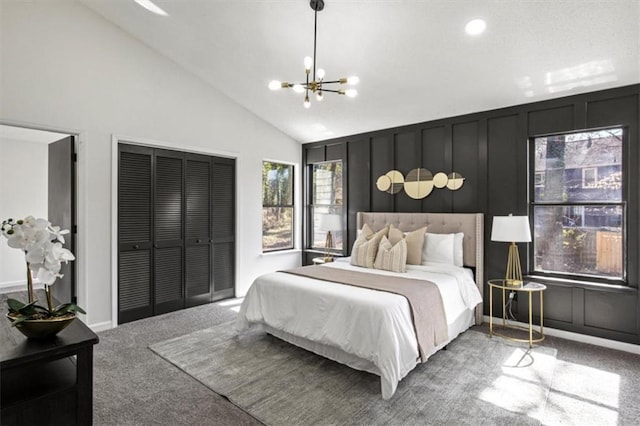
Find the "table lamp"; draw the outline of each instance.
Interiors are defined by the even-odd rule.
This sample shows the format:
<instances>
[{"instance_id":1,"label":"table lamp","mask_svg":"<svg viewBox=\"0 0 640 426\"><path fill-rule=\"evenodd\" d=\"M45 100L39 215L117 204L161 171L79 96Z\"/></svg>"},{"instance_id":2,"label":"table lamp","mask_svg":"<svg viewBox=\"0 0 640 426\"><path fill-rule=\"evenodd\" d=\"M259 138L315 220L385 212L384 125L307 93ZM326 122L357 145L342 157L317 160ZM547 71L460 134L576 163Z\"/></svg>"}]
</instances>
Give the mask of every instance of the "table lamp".
<instances>
[{"instance_id":1,"label":"table lamp","mask_svg":"<svg viewBox=\"0 0 640 426\"><path fill-rule=\"evenodd\" d=\"M508 259L505 278L506 284L515 286L522 285L523 281L520 261L518 247L516 243L521 242L531 242L531 236L529 222L527 216L514 216L510 214L509 216L494 216L493 221L491 237L491 241L506 242L511 243L509 247Z\"/></svg>"},{"instance_id":2,"label":"table lamp","mask_svg":"<svg viewBox=\"0 0 640 426\"><path fill-rule=\"evenodd\" d=\"M320 230L326 232L325 248L325 252L324 257L325 262L330 262L334 259L331 255L331 251L334 247L333 238L331 231L336 231L342 229L342 220L340 215L336 214L325 214L320 216Z\"/></svg>"}]
</instances>

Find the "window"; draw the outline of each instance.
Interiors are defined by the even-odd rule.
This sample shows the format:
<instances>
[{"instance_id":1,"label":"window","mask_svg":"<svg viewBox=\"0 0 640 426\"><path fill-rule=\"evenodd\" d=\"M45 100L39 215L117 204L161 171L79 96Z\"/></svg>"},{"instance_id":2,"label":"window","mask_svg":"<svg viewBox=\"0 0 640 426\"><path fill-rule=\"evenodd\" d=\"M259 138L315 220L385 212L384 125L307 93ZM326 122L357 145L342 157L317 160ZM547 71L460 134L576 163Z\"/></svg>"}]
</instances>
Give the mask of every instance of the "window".
<instances>
[{"instance_id":1,"label":"window","mask_svg":"<svg viewBox=\"0 0 640 426\"><path fill-rule=\"evenodd\" d=\"M336 215L342 218L343 214L343 176L342 161L330 161L328 162L316 163L311 166L311 197L310 216L312 225L311 230L311 248L320 249L325 249L325 243L328 230L323 227L323 223L329 222L322 219L330 215ZM343 229L330 229L333 239L333 250L340 253L343 249Z\"/></svg>"},{"instance_id":2,"label":"window","mask_svg":"<svg viewBox=\"0 0 640 426\"><path fill-rule=\"evenodd\" d=\"M294 170L293 165L264 161L262 172L263 212L262 216L263 226L263 235L262 240L263 252L290 249L294 247L293 217L294 213L293 194L293 188Z\"/></svg>"},{"instance_id":3,"label":"window","mask_svg":"<svg viewBox=\"0 0 640 426\"><path fill-rule=\"evenodd\" d=\"M624 132L622 128L614 128L533 138L532 143L531 168L534 172L534 184L532 189L531 210L534 225L533 250L534 271L555 275L597 279L625 280L626 273L625 198L623 189L624 173L622 166ZM544 177L537 177L540 172Z\"/></svg>"},{"instance_id":4,"label":"window","mask_svg":"<svg viewBox=\"0 0 640 426\"><path fill-rule=\"evenodd\" d=\"M597 188L597 168L593 167L586 167L582 169L582 188Z\"/></svg>"}]
</instances>

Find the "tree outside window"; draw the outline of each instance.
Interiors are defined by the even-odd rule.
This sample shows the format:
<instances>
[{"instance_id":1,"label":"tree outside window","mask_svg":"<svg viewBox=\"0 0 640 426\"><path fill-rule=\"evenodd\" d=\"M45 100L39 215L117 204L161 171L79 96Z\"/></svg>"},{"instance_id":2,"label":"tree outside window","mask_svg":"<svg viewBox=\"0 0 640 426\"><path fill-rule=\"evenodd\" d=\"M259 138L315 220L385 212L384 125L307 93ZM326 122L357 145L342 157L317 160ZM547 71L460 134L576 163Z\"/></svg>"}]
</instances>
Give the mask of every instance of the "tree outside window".
<instances>
[{"instance_id":1,"label":"tree outside window","mask_svg":"<svg viewBox=\"0 0 640 426\"><path fill-rule=\"evenodd\" d=\"M537 272L569 276L578 276L605 279L624 280L626 276L625 261L625 218L622 163L623 155L623 128L615 128L533 138L532 190L531 211L533 216L534 230L533 269Z\"/></svg>"},{"instance_id":2,"label":"tree outside window","mask_svg":"<svg viewBox=\"0 0 640 426\"><path fill-rule=\"evenodd\" d=\"M293 217L294 213L293 190L294 169L293 165L264 161L262 172L263 212L262 216L263 228L263 235L262 240L263 252L290 249L294 248L294 224Z\"/></svg>"}]
</instances>

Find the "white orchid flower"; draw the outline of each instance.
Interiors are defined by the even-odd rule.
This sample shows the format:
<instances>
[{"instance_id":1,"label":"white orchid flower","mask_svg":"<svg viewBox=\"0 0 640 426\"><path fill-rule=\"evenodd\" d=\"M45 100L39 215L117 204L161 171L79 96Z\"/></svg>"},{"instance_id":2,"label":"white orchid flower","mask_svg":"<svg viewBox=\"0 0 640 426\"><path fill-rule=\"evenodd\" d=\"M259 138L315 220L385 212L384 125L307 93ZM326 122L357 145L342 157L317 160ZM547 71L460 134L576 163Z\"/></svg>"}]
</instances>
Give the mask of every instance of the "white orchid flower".
<instances>
[{"instance_id":1,"label":"white orchid flower","mask_svg":"<svg viewBox=\"0 0 640 426\"><path fill-rule=\"evenodd\" d=\"M15 221L7 220L2 223L2 234L7 238L9 247L20 249L25 252L25 259L37 279L49 285L53 284L57 278L62 277L60 273L61 262L67 262L75 259L74 255L67 249L63 247L64 239L63 235L68 234L69 230L63 230L57 226L53 226L48 220L40 218L36 219L31 215L22 220Z\"/></svg>"},{"instance_id":2,"label":"white orchid flower","mask_svg":"<svg viewBox=\"0 0 640 426\"><path fill-rule=\"evenodd\" d=\"M23 224L27 225L29 227L34 227L36 224L36 219L32 216L27 216L27 217L23 219Z\"/></svg>"},{"instance_id":3,"label":"white orchid flower","mask_svg":"<svg viewBox=\"0 0 640 426\"><path fill-rule=\"evenodd\" d=\"M49 252L53 257L59 261L64 261L65 263L69 261L75 260L75 256L67 249L62 247L62 243L58 242L52 244Z\"/></svg>"},{"instance_id":4,"label":"white orchid flower","mask_svg":"<svg viewBox=\"0 0 640 426\"><path fill-rule=\"evenodd\" d=\"M65 239L64 239L63 235L67 234L71 231L62 229L58 226L49 226L49 231L55 238L56 239L63 244L65 243Z\"/></svg>"},{"instance_id":5,"label":"white orchid flower","mask_svg":"<svg viewBox=\"0 0 640 426\"><path fill-rule=\"evenodd\" d=\"M43 262L47 253L46 254L46 249L44 245L32 245L27 247L25 255L26 261L31 265L39 264Z\"/></svg>"},{"instance_id":6,"label":"white orchid flower","mask_svg":"<svg viewBox=\"0 0 640 426\"><path fill-rule=\"evenodd\" d=\"M29 245L30 241L29 236L24 233L22 227L15 226L13 229L13 233L9 236L7 236L8 242L9 247L16 248L23 250Z\"/></svg>"},{"instance_id":7,"label":"white orchid flower","mask_svg":"<svg viewBox=\"0 0 640 426\"><path fill-rule=\"evenodd\" d=\"M49 285L53 284L58 277L62 277L62 275L53 272L48 270L45 268L40 268L37 273L36 278L42 282L48 285Z\"/></svg>"}]
</instances>

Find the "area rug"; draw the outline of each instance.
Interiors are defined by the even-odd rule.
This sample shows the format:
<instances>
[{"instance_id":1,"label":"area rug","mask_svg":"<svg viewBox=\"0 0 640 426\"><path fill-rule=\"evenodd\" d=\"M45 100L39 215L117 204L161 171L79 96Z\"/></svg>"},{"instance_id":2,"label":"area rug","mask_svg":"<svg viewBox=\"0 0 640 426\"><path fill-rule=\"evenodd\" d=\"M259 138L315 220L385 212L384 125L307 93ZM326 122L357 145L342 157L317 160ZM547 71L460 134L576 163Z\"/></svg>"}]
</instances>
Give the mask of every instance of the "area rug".
<instances>
[{"instance_id":1,"label":"area rug","mask_svg":"<svg viewBox=\"0 0 640 426\"><path fill-rule=\"evenodd\" d=\"M254 332L237 335L232 321L149 346L151 350L265 424L272 425L392 424L403 425L432 424L539 424L543 414L556 361L556 349L538 346L529 351L525 344L517 344L471 330L465 332L423 364L419 365L403 379L393 397L386 401L381 398L379 376L355 370L296 347L264 333Z\"/></svg>"}]
</instances>

